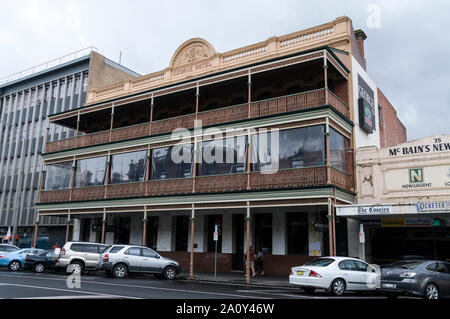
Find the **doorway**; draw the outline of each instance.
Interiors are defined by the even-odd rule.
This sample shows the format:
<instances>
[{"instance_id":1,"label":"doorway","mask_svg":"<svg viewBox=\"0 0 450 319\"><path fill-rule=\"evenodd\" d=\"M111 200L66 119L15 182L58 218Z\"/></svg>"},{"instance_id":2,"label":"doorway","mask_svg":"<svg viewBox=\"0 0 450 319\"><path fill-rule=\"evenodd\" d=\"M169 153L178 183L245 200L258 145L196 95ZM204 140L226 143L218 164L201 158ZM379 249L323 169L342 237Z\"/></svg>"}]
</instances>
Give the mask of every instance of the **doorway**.
<instances>
[{"instance_id":1,"label":"doorway","mask_svg":"<svg viewBox=\"0 0 450 319\"><path fill-rule=\"evenodd\" d=\"M233 256L232 266L233 270L244 270L244 231L245 225L244 214L236 214L232 216L233 229L235 234L235 252L236 252Z\"/></svg>"}]
</instances>

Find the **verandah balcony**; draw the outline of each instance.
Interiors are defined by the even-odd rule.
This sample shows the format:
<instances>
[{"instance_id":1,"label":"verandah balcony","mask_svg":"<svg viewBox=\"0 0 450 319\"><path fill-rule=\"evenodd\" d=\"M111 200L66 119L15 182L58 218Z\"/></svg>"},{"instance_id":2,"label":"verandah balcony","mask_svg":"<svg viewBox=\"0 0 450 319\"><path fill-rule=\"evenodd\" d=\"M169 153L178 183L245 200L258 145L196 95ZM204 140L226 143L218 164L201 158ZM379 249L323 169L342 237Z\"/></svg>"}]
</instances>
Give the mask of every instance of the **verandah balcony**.
<instances>
[{"instance_id":1,"label":"verandah balcony","mask_svg":"<svg viewBox=\"0 0 450 319\"><path fill-rule=\"evenodd\" d=\"M247 103L206 111L198 112L197 118L202 121L202 127L241 120L267 116L308 109L324 105L330 105L348 119L350 116L349 106L330 90L325 88L268 99ZM46 153L51 153L71 149L136 138L157 134L170 133L177 128L187 128L189 129L194 127L195 114L189 114L180 116L128 126L78 136L46 143Z\"/></svg>"},{"instance_id":2,"label":"verandah balcony","mask_svg":"<svg viewBox=\"0 0 450 319\"><path fill-rule=\"evenodd\" d=\"M154 180L141 182L114 184L59 190L53 190L41 191L39 203L52 203L73 201L96 200L118 198L130 198L150 196L177 195L186 195L198 193L211 193L265 190L288 189L328 186L335 186L349 191L353 191L353 176L337 169L324 166L281 170L273 174L263 174L256 172L226 175L204 176L192 178L183 178L163 180Z\"/></svg>"}]
</instances>

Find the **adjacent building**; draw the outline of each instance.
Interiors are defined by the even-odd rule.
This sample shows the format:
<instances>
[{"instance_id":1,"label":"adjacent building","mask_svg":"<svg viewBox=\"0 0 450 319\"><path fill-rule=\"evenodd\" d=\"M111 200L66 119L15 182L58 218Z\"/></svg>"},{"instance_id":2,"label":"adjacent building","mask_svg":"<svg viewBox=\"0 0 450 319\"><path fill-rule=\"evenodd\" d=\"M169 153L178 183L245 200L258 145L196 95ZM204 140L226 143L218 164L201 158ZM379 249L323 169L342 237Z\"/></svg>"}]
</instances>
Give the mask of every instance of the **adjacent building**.
<instances>
[{"instance_id":1,"label":"adjacent building","mask_svg":"<svg viewBox=\"0 0 450 319\"><path fill-rule=\"evenodd\" d=\"M374 263L381 264L390 262L403 255L419 255L434 259L446 260L450 258L450 135L437 135L383 148L377 148L373 146L359 148L356 153L357 199L356 205L341 206L337 207L337 217L348 220L353 227L349 228L348 237L349 255L358 256ZM365 240L361 244L358 237L361 224Z\"/></svg>"},{"instance_id":2,"label":"adjacent building","mask_svg":"<svg viewBox=\"0 0 450 319\"><path fill-rule=\"evenodd\" d=\"M95 48L91 47L40 65L7 77L0 79L0 178L0 235L4 236L8 230L17 230L20 245L26 245L31 243L36 217L34 204L38 197L42 166L42 156L46 135L49 141L62 139L74 136L74 131L69 128L61 127L49 131L47 136L48 121L47 116L80 108L86 102L86 93L89 89L103 86L138 76L138 74L129 70L97 53ZM49 237L50 243L57 241L63 242L65 238L65 219L47 217L41 219L40 237Z\"/></svg>"},{"instance_id":3,"label":"adjacent building","mask_svg":"<svg viewBox=\"0 0 450 319\"><path fill-rule=\"evenodd\" d=\"M263 250L266 274L286 274L290 268L317 256L331 254L348 255L348 220L335 217L334 205L355 204L354 154L357 146L382 146L382 135L403 134L399 139L406 139L406 132L394 112L388 117L399 129L391 131L394 126L381 124L388 116L380 116L380 109L391 107L387 98L378 98L380 90L367 73L364 55L364 31L354 31L349 17L340 17L328 23L223 53L217 52L205 39L193 38L180 45L164 70L104 87L89 89L84 107L49 116L49 136L60 127L68 128L74 135L47 140L44 157L43 178L37 205L36 226L40 228L44 217L64 217L67 237L76 240L146 245L180 261L184 269L213 271L215 244L218 248L217 271L243 270L244 252L249 246Z\"/></svg>"}]
</instances>

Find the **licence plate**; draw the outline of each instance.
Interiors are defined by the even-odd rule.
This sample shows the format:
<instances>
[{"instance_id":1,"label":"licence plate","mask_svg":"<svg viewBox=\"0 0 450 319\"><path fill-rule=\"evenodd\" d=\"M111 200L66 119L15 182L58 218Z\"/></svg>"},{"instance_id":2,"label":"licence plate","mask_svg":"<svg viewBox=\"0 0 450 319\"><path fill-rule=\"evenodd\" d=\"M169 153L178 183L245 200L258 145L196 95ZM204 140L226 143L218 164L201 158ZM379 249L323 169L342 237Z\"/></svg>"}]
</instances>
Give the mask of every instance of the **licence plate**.
<instances>
[{"instance_id":1,"label":"licence plate","mask_svg":"<svg viewBox=\"0 0 450 319\"><path fill-rule=\"evenodd\" d=\"M297 275L302 275L305 273L302 271L297 271Z\"/></svg>"},{"instance_id":2,"label":"licence plate","mask_svg":"<svg viewBox=\"0 0 450 319\"><path fill-rule=\"evenodd\" d=\"M384 288L396 288L396 284L388 283L383 283L382 286Z\"/></svg>"}]
</instances>

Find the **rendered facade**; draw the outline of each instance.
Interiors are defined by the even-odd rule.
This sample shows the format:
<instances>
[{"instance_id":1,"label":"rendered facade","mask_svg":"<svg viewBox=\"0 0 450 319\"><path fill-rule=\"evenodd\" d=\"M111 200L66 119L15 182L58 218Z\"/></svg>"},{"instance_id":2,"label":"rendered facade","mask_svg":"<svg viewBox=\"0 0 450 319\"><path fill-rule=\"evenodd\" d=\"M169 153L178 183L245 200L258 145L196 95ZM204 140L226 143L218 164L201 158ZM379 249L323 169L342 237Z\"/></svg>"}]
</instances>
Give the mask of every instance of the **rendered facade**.
<instances>
[{"instance_id":1,"label":"rendered facade","mask_svg":"<svg viewBox=\"0 0 450 319\"><path fill-rule=\"evenodd\" d=\"M48 217L64 217L67 222L67 238L97 242L143 244L180 261L184 269L212 271L214 266L214 230L218 227L218 271L243 270L245 265L244 252L251 246L264 252L266 274L286 274L290 268L317 256L331 254L348 255L347 220L335 218L334 205L355 203L354 153L356 146L373 145L379 147L381 142L378 106L378 89L365 70L363 43L365 36L362 31L354 32L350 18L341 17L329 23L223 53L216 52L210 42L197 38L186 41L173 54L169 67L161 71L101 88L90 89L84 107L49 116L49 135L60 126L74 131L73 137L48 140L45 148L43 178L37 207L36 228L40 227L41 219Z\"/></svg>"}]
</instances>

